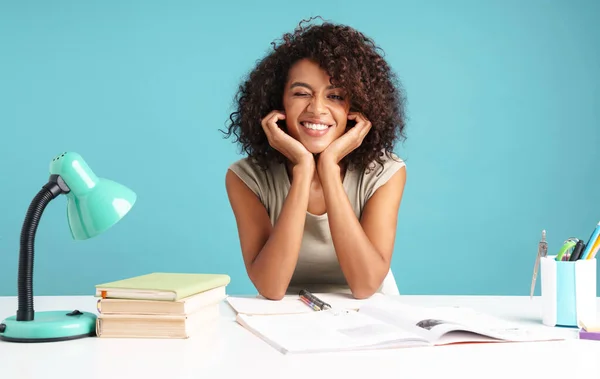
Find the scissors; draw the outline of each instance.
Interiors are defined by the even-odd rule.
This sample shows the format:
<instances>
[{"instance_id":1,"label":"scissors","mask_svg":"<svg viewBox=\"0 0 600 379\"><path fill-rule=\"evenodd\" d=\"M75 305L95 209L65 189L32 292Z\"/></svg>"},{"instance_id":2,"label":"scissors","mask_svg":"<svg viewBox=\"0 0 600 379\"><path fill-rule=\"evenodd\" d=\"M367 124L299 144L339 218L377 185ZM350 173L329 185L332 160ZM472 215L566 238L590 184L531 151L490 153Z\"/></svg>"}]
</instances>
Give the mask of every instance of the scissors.
<instances>
[{"instance_id":1,"label":"scissors","mask_svg":"<svg viewBox=\"0 0 600 379\"><path fill-rule=\"evenodd\" d=\"M580 239L574 238L573 237L568 239L564 242L555 259L557 261L562 261L565 254L567 254L565 258L568 260L571 253L573 249L579 240Z\"/></svg>"},{"instance_id":2,"label":"scissors","mask_svg":"<svg viewBox=\"0 0 600 379\"><path fill-rule=\"evenodd\" d=\"M534 290L538 272L539 265L541 257L547 257L547 251L548 247L546 239L546 232L544 229L542 232L542 238L538 245L538 251L536 260L533 273L530 292L530 300L533 296Z\"/></svg>"}]
</instances>

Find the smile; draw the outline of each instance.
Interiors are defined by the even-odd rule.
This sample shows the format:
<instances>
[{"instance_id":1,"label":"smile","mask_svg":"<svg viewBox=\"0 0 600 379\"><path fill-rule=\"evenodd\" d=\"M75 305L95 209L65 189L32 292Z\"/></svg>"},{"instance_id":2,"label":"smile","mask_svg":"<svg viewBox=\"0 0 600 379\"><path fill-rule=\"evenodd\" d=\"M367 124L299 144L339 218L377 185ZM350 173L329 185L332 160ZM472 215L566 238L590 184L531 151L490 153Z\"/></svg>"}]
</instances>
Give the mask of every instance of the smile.
<instances>
[{"instance_id":1,"label":"smile","mask_svg":"<svg viewBox=\"0 0 600 379\"><path fill-rule=\"evenodd\" d=\"M320 123L304 121L299 123L300 124L305 134L311 137L321 137L328 133L332 125L327 124L319 122Z\"/></svg>"},{"instance_id":2,"label":"smile","mask_svg":"<svg viewBox=\"0 0 600 379\"><path fill-rule=\"evenodd\" d=\"M328 129L331 125L329 125L321 123L301 122L300 124L304 127L311 130L315 130L320 131Z\"/></svg>"}]
</instances>

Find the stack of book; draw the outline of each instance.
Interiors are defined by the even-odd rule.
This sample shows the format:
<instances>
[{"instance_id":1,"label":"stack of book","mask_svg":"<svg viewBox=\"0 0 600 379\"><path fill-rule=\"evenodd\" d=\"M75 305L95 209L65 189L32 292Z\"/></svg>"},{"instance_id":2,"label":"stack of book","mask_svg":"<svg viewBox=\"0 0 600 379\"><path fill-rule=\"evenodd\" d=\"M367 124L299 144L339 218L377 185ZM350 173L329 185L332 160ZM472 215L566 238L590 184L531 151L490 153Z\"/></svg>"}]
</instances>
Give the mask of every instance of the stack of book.
<instances>
[{"instance_id":1,"label":"stack of book","mask_svg":"<svg viewBox=\"0 0 600 379\"><path fill-rule=\"evenodd\" d=\"M97 285L96 290L98 313L96 331L97 337L130 338L191 338L197 333L216 328L220 313L220 304L226 297L226 288L230 281L230 276L221 274L174 273L153 273Z\"/></svg>"}]
</instances>

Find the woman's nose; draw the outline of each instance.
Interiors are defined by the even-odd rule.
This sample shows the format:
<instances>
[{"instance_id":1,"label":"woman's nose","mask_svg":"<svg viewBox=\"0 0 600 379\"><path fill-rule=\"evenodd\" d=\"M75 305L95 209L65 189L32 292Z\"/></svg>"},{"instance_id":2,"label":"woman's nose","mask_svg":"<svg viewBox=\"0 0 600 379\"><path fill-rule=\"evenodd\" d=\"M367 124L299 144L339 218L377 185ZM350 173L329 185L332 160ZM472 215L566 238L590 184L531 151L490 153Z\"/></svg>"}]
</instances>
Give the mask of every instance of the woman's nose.
<instances>
[{"instance_id":1,"label":"woman's nose","mask_svg":"<svg viewBox=\"0 0 600 379\"><path fill-rule=\"evenodd\" d=\"M324 102L319 96L316 96L310 101L309 106L309 111L315 114L322 114L326 113L326 108Z\"/></svg>"}]
</instances>

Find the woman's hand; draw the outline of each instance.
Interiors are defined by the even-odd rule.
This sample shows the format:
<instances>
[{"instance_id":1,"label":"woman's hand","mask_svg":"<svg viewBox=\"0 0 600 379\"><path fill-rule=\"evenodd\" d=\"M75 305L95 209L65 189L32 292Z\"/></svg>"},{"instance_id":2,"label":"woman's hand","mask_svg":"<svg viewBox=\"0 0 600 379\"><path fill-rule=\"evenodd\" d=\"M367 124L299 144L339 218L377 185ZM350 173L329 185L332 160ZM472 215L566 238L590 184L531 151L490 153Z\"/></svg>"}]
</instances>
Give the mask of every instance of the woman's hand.
<instances>
[{"instance_id":1,"label":"woman's hand","mask_svg":"<svg viewBox=\"0 0 600 379\"><path fill-rule=\"evenodd\" d=\"M330 144L321 154L319 158L319 163L324 162L324 164L337 164L346 156L360 146L372 126L371 122L365 118L362 114L352 112L348 116L348 120L356 120L356 125Z\"/></svg>"},{"instance_id":2,"label":"woman's hand","mask_svg":"<svg viewBox=\"0 0 600 379\"><path fill-rule=\"evenodd\" d=\"M314 164L314 159L312 155L300 142L281 130L277 124L277 120L284 120L286 116L283 112L277 111L272 111L262 120L261 124L271 147L272 147L281 153L295 165L304 164Z\"/></svg>"}]
</instances>

